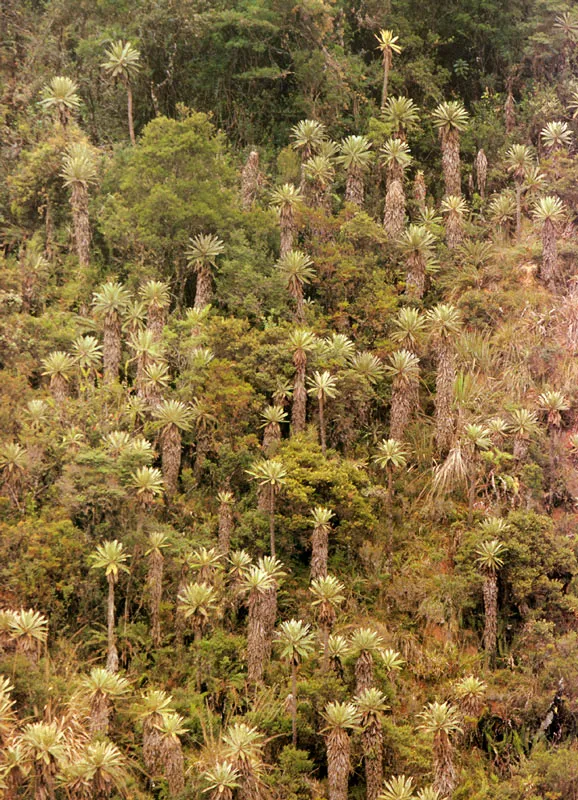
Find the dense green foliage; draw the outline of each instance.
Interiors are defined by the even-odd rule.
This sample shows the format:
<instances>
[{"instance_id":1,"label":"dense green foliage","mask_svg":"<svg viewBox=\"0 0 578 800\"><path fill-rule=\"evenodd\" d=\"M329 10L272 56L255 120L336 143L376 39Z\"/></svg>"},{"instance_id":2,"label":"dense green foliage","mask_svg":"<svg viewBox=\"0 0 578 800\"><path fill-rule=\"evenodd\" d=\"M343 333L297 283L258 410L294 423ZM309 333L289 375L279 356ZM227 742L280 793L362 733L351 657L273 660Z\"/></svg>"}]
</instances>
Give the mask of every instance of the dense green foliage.
<instances>
[{"instance_id":1,"label":"dense green foliage","mask_svg":"<svg viewBox=\"0 0 578 800\"><path fill-rule=\"evenodd\" d=\"M91 2L7 0L0 16L0 792L7 800L113 797L327 800L566 800L577 795L578 548L574 531L578 493L578 343L577 254L578 14L568 5L547 0L302 2Z\"/></svg>"}]
</instances>

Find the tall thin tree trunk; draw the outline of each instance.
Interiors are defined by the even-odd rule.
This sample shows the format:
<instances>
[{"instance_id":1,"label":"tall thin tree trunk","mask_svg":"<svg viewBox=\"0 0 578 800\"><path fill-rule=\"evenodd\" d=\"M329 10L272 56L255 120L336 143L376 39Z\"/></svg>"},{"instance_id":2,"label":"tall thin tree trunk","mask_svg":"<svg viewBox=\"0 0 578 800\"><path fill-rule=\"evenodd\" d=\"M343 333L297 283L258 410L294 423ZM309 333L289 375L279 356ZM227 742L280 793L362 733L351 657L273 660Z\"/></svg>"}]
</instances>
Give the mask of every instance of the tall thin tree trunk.
<instances>
[{"instance_id":1,"label":"tall thin tree trunk","mask_svg":"<svg viewBox=\"0 0 578 800\"><path fill-rule=\"evenodd\" d=\"M160 609L162 597L162 586L164 566L164 558L161 552L157 549L153 549L149 556L149 571L148 578L151 624L151 637L153 646L160 647L161 643Z\"/></svg>"},{"instance_id":2,"label":"tall thin tree trunk","mask_svg":"<svg viewBox=\"0 0 578 800\"><path fill-rule=\"evenodd\" d=\"M546 220L542 228L542 237L543 251L541 277L551 291L555 291L556 287L557 267L557 239L555 226L550 220Z\"/></svg>"},{"instance_id":3,"label":"tall thin tree trunk","mask_svg":"<svg viewBox=\"0 0 578 800\"><path fill-rule=\"evenodd\" d=\"M132 90L130 85L127 80L127 107L128 119L129 133L131 144L134 146L136 142L135 138L133 118L133 101Z\"/></svg>"},{"instance_id":4,"label":"tall thin tree trunk","mask_svg":"<svg viewBox=\"0 0 578 800\"><path fill-rule=\"evenodd\" d=\"M515 197L516 195L516 236L519 241L521 234L521 224L522 216L521 209L522 187L522 183L516 179Z\"/></svg>"},{"instance_id":5,"label":"tall thin tree trunk","mask_svg":"<svg viewBox=\"0 0 578 800\"><path fill-rule=\"evenodd\" d=\"M270 553L272 557L276 557L275 542L275 487L271 484L268 488L269 494L269 523L270 545Z\"/></svg>"},{"instance_id":6,"label":"tall thin tree trunk","mask_svg":"<svg viewBox=\"0 0 578 800\"><path fill-rule=\"evenodd\" d=\"M230 550L230 541L233 528L233 511L231 503L221 503L219 507L219 517L218 521L219 525L218 536L218 548L220 553L227 555Z\"/></svg>"},{"instance_id":7,"label":"tall thin tree trunk","mask_svg":"<svg viewBox=\"0 0 578 800\"><path fill-rule=\"evenodd\" d=\"M294 659L292 659L291 667L292 673L291 672L292 694L291 704L292 726L292 743L294 748L297 748L297 666Z\"/></svg>"},{"instance_id":8,"label":"tall thin tree trunk","mask_svg":"<svg viewBox=\"0 0 578 800\"><path fill-rule=\"evenodd\" d=\"M115 581L114 576L111 572L107 577L108 587L107 612L107 662L106 667L110 672L115 673L118 671L118 654L116 646L115 631Z\"/></svg>"},{"instance_id":9,"label":"tall thin tree trunk","mask_svg":"<svg viewBox=\"0 0 578 800\"><path fill-rule=\"evenodd\" d=\"M304 358L293 359L298 362L295 364L296 370L294 381L292 410L291 421L291 433L296 434L304 432L306 424L306 412L307 392L305 387L306 367L306 359Z\"/></svg>"},{"instance_id":10,"label":"tall thin tree trunk","mask_svg":"<svg viewBox=\"0 0 578 800\"><path fill-rule=\"evenodd\" d=\"M390 66L391 66L389 53L386 51L383 55L383 80L382 87L381 108L384 108L387 100L388 90L388 81Z\"/></svg>"},{"instance_id":11,"label":"tall thin tree trunk","mask_svg":"<svg viewBox=\"0 0 578 800\"><path fill-rule=\"evenodd\" d=\"M320 433L321 447L322 453L325 458L326 455L326 427L325 418L324 399L321 394L318 399L319 419Z\"/></svg>"}]
</instances>

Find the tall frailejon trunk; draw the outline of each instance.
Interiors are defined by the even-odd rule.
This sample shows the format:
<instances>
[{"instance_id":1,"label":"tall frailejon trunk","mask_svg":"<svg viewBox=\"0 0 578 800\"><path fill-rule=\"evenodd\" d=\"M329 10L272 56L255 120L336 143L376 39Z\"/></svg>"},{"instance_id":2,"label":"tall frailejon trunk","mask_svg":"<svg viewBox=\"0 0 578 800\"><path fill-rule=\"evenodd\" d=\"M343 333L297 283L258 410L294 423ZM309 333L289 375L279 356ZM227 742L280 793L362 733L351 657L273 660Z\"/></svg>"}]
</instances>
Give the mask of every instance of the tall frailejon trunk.
<instances>
[{"instance_id":1,"label":"tall frailejon trunk","mask_svg":"<svg viewBox=\"0 0 578 800\"><path fill-rule=\"evenodd\" d=\"M165 495L169 500L176 494L178 486L178 480L180 468L182 439L180 429L175 425L171 424L166 426L161 435L161 443L162 469L165 487Z\"/></svg>"},{"instance_id":2,"label":"tall frailejon trunk","mask_svg":"<svg viewBox=\"0 0 578 800\"><path fill-rule=\"evenodd\" d=\"M425 291L426 277L426 261L423 255L414 253L409 256L407 260L406 287L406 293L409 298L417 300L422 299Z\"/></svg>"},{"instance_id":3,"label":"tall frailejon trunk","mask_svg":"<svg viewBox=\"0 0 578 800\"><path fill-rule=\"evenodd\" d=\"M178 648L183 645L185 626L186 628L186 618L185 618L182 606L178 599L184 592L188 582L188 567L185 560L182 564L176 593L177 599L175 615L175 637Z\"/></svg>"},{"instance_id":4,"label":"tall frailejon trunk","mask_svg":"<svg viewBox=\"0 0 578 800\"><path fill-rule=\"evenodd\" d=\"M477 188L482 200L485 198L485 194L487 177L488 160L483 149L480 149L477 154L475 159L476 177L476 182Z\"/></svg>"},{"instance_id":5,"label":"tall frailejon trunk","mask_svg":"<svg viewBox=\"0 0 578 800\"><path fill-rule=\"evenodd\" d=\"M109 698L99 690L93 696L91 700L88 723L89 731L93 734L106 734L108 731L111 706Z\"/></svg>"},{"instance_id":6,"label":"tall frailejon trunk","mask_svg":"<svg viewBox=\"0 0 578 800\"><path fill-rule=\"evenodd\" d=\"M293 658L291 665L291 678L292 690L291 705L292 727L292 744L294 748L297 748L297 664Z\"/></svg>"},{"instance_id":7,"label":"tall frailejon trunk","mask_svg":"<svg viewBox=\"0 0 578 800\"><path fill-rule=\"evenodd\" d=\"M53 254L54 244L54 227L53 208L52 201L49 195L46 196L45 215L45 246L44 251L47 258L51 259Z\"/></svg>"},{"instance_id":8,"label":"tall frailejon trunk","mask_svg":"<svg viewBox=\"0 0 578 800\"><path fill-rule=\"evenodd\" d=\"M312 550L311 561L311 580L327 577L328 571L328 534L326 526L316 526L313 531L311 539Z\"/></svg>"},{"instance_id":9,"label":"tall frailejon trunk","mask_svg":"<svg viewBox=\"0 0 578 800\"><path fill-rule=\"evenodd\" d=\"M280 212L280 256L282 257L287 253L293 249L293 245L295 230L294 210L290 207L282 208Z\"/></svg>"},{"instance_id":10,"label":"tall frailejon trunk","mask_svg":"<svg viewBox=\"0 0 578 800\"><path fill-rule=\"evenodd\" d=\"M321 394L318 399L318 408L319 418L320 436L321 448L323 456L326 457L326 434L325 411L325 404L324 399Z\"/></svg>"},{"instance_id":11,"label":"tall frailejon trunk","mask_svg":"<svg viewBox=\"0 0 578 800\"><path fill-rule=\"evenodd\" d=\"M227 555L230 550L230 541L233 530L233 511L231 503L221 503L219 507L218 524L218 548L220 553Z\"/></svg>"},{"instance_id":12,"label":"tall frailejon trunk","mask_svg":"<svg viewBox=\"0 0 578 800\"><path fill-rule=\"evenodd\" d=\"M329 656L328 645L330 633L336 620L336 610L329 602L322 602L319 609L318 623L321 629L322 634L321 638L323 650L323 658L322 667L323 673L327 671L329 664Z\"/></svg>"},{"instance_id":13,"label":"tall frailejon trunk","mask_svg":"<svg viewBox=\"0 0 578 800\"><path fill-rule=\"evenodd\" d=\"M294 292L295 304L296 302L295 319L296 323L301 324L305 321L305 308L304 301L303 288L302 284L298 284Z\"/></svg>"},{"instance_id":14,"label":"tall frailejon trunk","mask_svg":"<svg viewBox=\"0 0 578 800\"><path fill-rule=\"evenodd\" d=\"M62 405L68 396L69 390L69 383L63 375L56 373L51 376L50 381L50 389L54 399L58 405Z\"/></svg>"},{"instance_id":15,"label":"tall frailejon trunk","mask_svg":"<svg viewBox=\"0 0 578 800\"><path fill-rule=\"evenodd\" d=\"M132 145L134 146L136 142L134 130L133 113L133 101L132 90L130 85L127 80L126 89L127 87L127 107L128 123L130 140Z\"/></svg>"},{"instance_id":16,"label":"tall frailejon trunk","mask_svg":"<svg viewBox=\"0 0 578 800\"><path fill-rule=\"evenodd\" d=\"M51 757L48 763L38 760L35 761L34 768L35 777L34 782L34 800L55 800L55 785L56 766Z\"/></svg>"},{"instance_id":17,"label":"tall frailejon trunk","mask_svg":"<svg viewBox=\"0 0 578 800\"><path fill-rule=\"evenodd\" d=\"M233 762L233 766L239 771L239 785L237 789L237 794L238 800L261 800L262 794L260 783L249 761L245 759L238 759ZM224 794L219 794L219 800L225 800Z\"/></svg>"},{"instance_id":18,"label":"tall frailejon trunk","mask_svg":"<svg viewBox=\"0 0 578 800\"><path fill-rule=\"evenodd\" d=\"M426 203L426 186L423 172L421 170L416 173L413 184L413 198L419 210L424 210Z\"/></svg>"},{"instance_id":19,"label":"tall frailejon trunk","mask_svg":"<svg viewBox=\"0 0 578 800\"><path fill-rule=\"evenodd\" d=\"M118 671L118 654L116 646L115 627L115 581L114 576L111 572L107 577L108 587L107 612L107 662L106 667L110 672L115 673Z\"/></svg>"},{"instance_id":20,"label":"tall frailejon trunk","mask_svg":"<svg viewBox=\"0 0 578 800\"><path fill-rule=\"evenodd\" d=\"M73 182L70 201L72 210L74 233L75 247L79 262L81 267L88 267L90 262L90 231L88 207L88 189L82 182Z\"/></svg>"},{"instance_id":21,"label":"tall frailejon trunk","mask_svg":"<svg viewBox=\"0 0 578 800\"><path fill-rule=\"evenodd\" d=\"M306 424L306 413L307 393L305 385L306 369L306 357L304 354L296 353L294 359L296 370L294 381L292 410L291 419L291 433L296 434L304 431Z\"/></svg>"},{"instance_id":22,"label":"tall frailejon trunk","mask_svg":"<svg viewBox=\"0 0 578 800\"><path fill-rule=\"evenodd\" d=\"M148 579L150 618L151 622L151 636L152 642L155 647L159 647L161 643L160 609L162 597L162 586L164 566L164 558L161 552L157 549L153 549L149 556L149 568Z\"/></svg>"},{"instance_id":23,"label":"tall frailejon trunk","mask_svg":"<svg viewBox=\"0 0 578 800\"><path fill-rule=\"evenodd\" d=\"M377 800L382 788L383 778L383 733L381 723L378 717L372 716L362 733L361 738L366 780L366 796L367 800Z\"/></svg>"},{"instance_id":24,"label":"tall frailejon trunk","mask_svg":"<svg viewBox=\"0 0 578 800\"><path fill-rule=\"evenodd\" d=\"M243 168L241 176L241 194L242 206L244 210L249 210L255 201L256 201L261 183L261 175L259 167L259 153L254 150L251 151Z\"/></svg>"},{"instance_id":25,"label":"tall frailejon trunk","mask_svg":"<svg viewBox=\"0 0 578 800\"><path fill-rule=\"evenodd\" d=\"M453 748L448 736L445 732L439 732L434 737L434 776L433 787L439 792L441 796L450 800L454 791L457 779L456 771L453 761Z\"/></svg>"},{"instance_id":26,"label":"tall frailejon trunk","mask_svg":"<svg viewBox=\"0 0 578 800\"><path fill-rule=\"evenodd\" d=\"M494 572L489 572L484 576L483 591L485 614L484 639L484 648L491 658L494 654L496 649L497 635L497 604L498 594L497 577Z\"/></svg>"},{"instance_id":27,"label":"tall frailejon trunk","mask_svg":"<svg viewBox=\"0 0 578 800\"><path fill-rule=\"evenodd\" d=\"M194 310L201 310L211 302L213 292L212 291L212 276L209 268L205 265L201 265L197 271L197 279L194 306Z\"/></svg>"},{"instance_id":28,"label":"tall frailejon trunk","mask_svg":"<svg viewBox=\"0 0 578 800\"><path fill-rule=\"evenodd\" d=\"M162 715L158 713L153 713L144 719L143 726L143 760L149 776L153 778L161 772L163 765L163 738L159 727L162 723Z\"/></svg>"},{"instance_id":29,"label":"tall frailejon trunk","mask_svg":"<svg viewBox=\"0 0 578 800\"><path fill-rule=\"evenodd\" d=\"M449 249L454 249L460 245L463 240L463 223L462 216L452 211L449 211L446 222L446 242Z\"/></svg>"},{"instance_id":30,"label":"tall frailejon trunk","mask_svg":"<svg viewBox=\"0 0 578 800\"><path fill-rule=\"evenodd\" d=\"M373 679L373 665L374 667L373 657L371 653L363 649L356 660L355 667L356 691L357 696L366 689L372 688L374 682Z\"/></svg>"},{"instance_id":31,"label":"tall frailejon trunk","mask_svg":"<svg viewBox=\"0 0 578 800\"><path fill-rule=\"evenodd\" d=\"M119 313L111 309L105 316L104 321L103 344L103 370L105 383L109 383L118 381L122 350L121 329L121 321Z\"/></svg>"},{"instance_id":32,"label":"tall frailejon trunk","mask_svg":"<svg viewBox=\"0 0 578 800\"><path fill-rule=\"evenodd\" d=\"M455 355L451 342L445 337L439 337L436 348L437 363L436 382L435 411L434 415L435 423L435 434L436 446L439 454L444 455L449 451L453 438L454 431L453 396L454 384L456 375L455 364Z\"/></svg>"},{"instance_id":33,"label":"tall frailejon trunk","mask_svg":"<svg viewBox=\"0 0 578 800\"><path fill-rule=\"evenodd\" d=\"M151 393L150 384L146 371L154 362L154 360L148 352L141 352L137 359L137 368L135 381L135 385L137 389L137 396L145 401Z\"/></svg>"},{"instance_id":34,"label":"tall frailejon trunk","mask_svg":"<svg viewBox=\"0 0 578 800\"><path fill-rule=\"evenodd\" d=\"M265 665L267 659L266 628L267 621L266 614L266 600L261 592L253 591L249 597L248 610L247 649L247 679L250 685L262 684Z\"/></svg>"},{"instance_id":35,"label":"tall frailejon trunk","mask_svg":"<svg viewBox=\"0 0 578 800\"><path fill-rule=\"evenodd\" d=\"M391 55L388 51L384 51L383 56L383 80L382 87L381 108L383 109L386 104L388 92L388 85L389 71L391 67Z\"/></svg>"},{"instance_id":36,"label":"tall frailejon trunk","mask_svg":"<svg viewBox=\"0 0 578 800\"><path fill-rule=\"evenodd\" d=\"M347 732L338 728L331 731L327 737L327 756L329 800L347 800L348 792L348 778L350 770L350 740Z\"/></svg>"},{"instance_id":37,"label":"tall frailejon trunk","mask_svg":"<svg viewBox=\"0 0 578 800\"><path fill-rule=\"evenodd\" d=\"M390 524L393 518L393 500L394 494L393 471L392 466L388 465L386 468L387 484L387 518ZM391 539L391 534L389 533L387 538L388 544L388 548L390 551Z\"/></svg>"},{"instance_id":38,"label":"tall frailejon trunk","mask_svg":"<svg viewBox=\"0 0 578 800\"><path fill-rule=\"evenodd\" d=\"M530 442L526 437L518 436L518 435L514 437L513 448L513 456L516 461L520 462L524 460L527 456L529 448Z\"/></svg>"},{"instance_id":39,"label":"tall frailejon trunk","mask_svg":"<svg viewBox=\"0 0 578 800\"><path fill-rule=\"evenodd\" d=\"M364 198L364 184L362 171L359 167L351 166L347 172L345 198L345 201L357 206L359 208L363 208Z\"/></svg>"},{"instance_id":40,"label":"tall frailejon trunk","mask_svg":"<svg viewBox=\"0 0 578 800\"><path fill-rule=\"evenodd\" d=\"M165 306L159 305L152 303L147 310L147 328L151 333L154 341L157 342L161 341L163 331L167 318L167 310Z\"/></svg>"},{"instance_id":41,"label":"tall frailejon trunk","mask_svg":"<svg viewBox=\"0 0 578 800\"><path fill-rule=\"evenodd\" d=\"M205 430L199 430L197 434L195 457L193 468L193 476L198 483L200 479L208 451L209 452L211 443L209 433Z\"/></svg>"},{"instance_id":42,"label":"tall frailejon trunk","mask_svg":"<svg viewBox=\"0 0 578 800\"><path fill-rule=\"evenodd\" d=\"M454 129L446 130L440 129L442 152L442 166L445 188L445 195L461 196L461 173L459 132Z\"/></svg>"},{"instance_id":43,"label":"tall frailejon trunk","mask_svg":"<svg viewBox=\"0 0 578 800\"><path fill-rule=\"evenodd\" d=\"M278 605L277 596L278 588L276 580L273 586L267 589L263 593L263 612L265 639L264 644L265 664L271 659L273 640L277 618Z\"/></svg>"},{"instance_id":44,"label":"tall frailejon trunk","mask_svg":"<svg viewBox=\"0 0 578 800\"><path fill-rule=\"evenodd\" d=\"M405 218L405 195L402 180L398 178L388 181L388 185L385 203L383 224L386 231L391 238L397 238L402 232L404 228Z\"/></svg>"},{"instance_id":45,"label":"tall frailejon trunk","mask_svg":"<svg viewBox=\"0 0 578 800\"><path fill-rule=\"evenodd\" d=\"M541 277L551 291L555 291L557 274L557 238L555 226L551 220L546 220L542 227L542 242L543 248Z\"/></svg>"},{"instance_id":46,"label":"tall frailejon trunk","mask_svg":"<svg viewBox=\"0 0 578 800\"><path fill-rule=\"evenodd\" d=\"M509 87L506 101L504 107L505 122L506 132L508 134L512 133L515 127L515 105L513 95L511 89Z\"/></svg>"},{"instance_id":47,"label":"tall frailejon trunk","mask_svg":"<svg viewBox=\"0 0 578 800\"><path fill-rule=\"evenodd\" d=\"M417 381L409 380L401 376L396 376L392 383L392 389L390 413L390 437L399 441L403 440L406 429L411 419L414 408L416 403L418 391Z\"/></svg>"},{"instance_id":48,"label":"tall frailejon trunk","mask_svg":"<svg viewBox=\"0 0 578 800\"><path fill-rule=\"evenodd\" d=\"M275 454L279 446L281 439L281 430L280 425L276 422L270 422L264 427L262 447L265 454L269 457Z\"/></svg>"},{"instance_id":49,"label":"tall frailejon trunk","mask_svg":"<svg viewBox=\"0 0 578 800\"><path fill-rule=\"evenodd\" d=\"M522 213L521 209L522 201L522 184L520 180L516 180L515 197L516 195L516 236L518 240L521 235L521 225Z\"/></svg>"},{"instance_id":50,"label":"tall frailejon trunk","mask_svg":"<svg viewBox=\"0 0 578 800\"><path fill-rule=\"evenodd\" d=\"M162 744L162 759L164 763L164 773L167 780L168 789L170 797L175 797L179 795L183 792L185 784L185 770L182 746L177 737L165 737Z\"/></svg>"},{"instance_id":51,"label":"tall frailejon trunk","mask_svg":"<svg viewBox=\"0 0 578 800\"><path fill-rule=\"evenodd\" d=\"M275 541L275 487L271 484L268 488L268 495L269 493L268 502L269 524L270 544L270 553L273 558L276 554Z\"/></svg>"}]
</instances>

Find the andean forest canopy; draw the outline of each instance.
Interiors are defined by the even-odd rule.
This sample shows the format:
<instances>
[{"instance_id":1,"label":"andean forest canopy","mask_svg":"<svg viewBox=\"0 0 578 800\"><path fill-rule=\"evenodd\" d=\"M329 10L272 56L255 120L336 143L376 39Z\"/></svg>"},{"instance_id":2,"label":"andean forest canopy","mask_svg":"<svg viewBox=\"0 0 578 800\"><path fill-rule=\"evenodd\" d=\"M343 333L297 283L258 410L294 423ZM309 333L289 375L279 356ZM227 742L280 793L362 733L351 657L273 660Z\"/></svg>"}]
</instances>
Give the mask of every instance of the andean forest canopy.
<instances>
[{"instance_id":1,"label":"andean forest canopy","mask_svg":"<svg viewBox=\"0 0 578 800\"><path fill-rule=\"evenodd\" d=\"M578 249L577 244L578 12L565 2L377 2L99 3L7 1L0 14L0 793L7 800L207 798L214 800L568 800L578 794L578 550L576 539L578 484Z\"/></svg>"}]
</instances>

